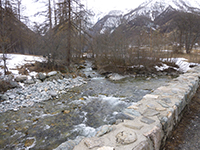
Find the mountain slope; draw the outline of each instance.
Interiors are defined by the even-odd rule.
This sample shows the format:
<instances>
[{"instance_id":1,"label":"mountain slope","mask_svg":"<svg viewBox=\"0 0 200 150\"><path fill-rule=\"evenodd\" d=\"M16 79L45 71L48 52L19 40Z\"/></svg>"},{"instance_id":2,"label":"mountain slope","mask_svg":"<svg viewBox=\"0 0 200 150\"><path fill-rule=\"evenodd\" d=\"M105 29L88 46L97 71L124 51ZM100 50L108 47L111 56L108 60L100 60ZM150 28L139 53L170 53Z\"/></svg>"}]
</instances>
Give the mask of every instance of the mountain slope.
<instances>
[{"instance_id":1,"label":"mountain slope","mask_svg":"<svg viewBox=\"0 0 200 150\"><path fill-rule=\"evenodd\" d=\"M109 14L105 16L101 19L94 25L92 29L94 33L94 34L99 33L103 33L104 31L108 31L113 32L113 30L117 28L120 24L126 23L137 24L137 19L136 18L140 16L144 16L147 18L149 18L147 22L148 22L150 18L154 23L154 26L158 25L161 26L165 24L172 19L175 14L174 13L175 11L180 10L188 12L200 11L200 3L196 0L192 1L182 0L148 0L129 12L127 14L123 15L118 12L113 11L112 14Z\"/></svg>"},{"instance_id":2,"label":"mountain slope","mask_svg":"<svg viewBox=\"0 0 200 150\"><path fill-rule=\"evenodd\" d=\"M191 2L183 0L148 0L140 5L140 6L123 16L127 18L125 19L131 20L137 16L142 15L148 16L153 20L168 8L170 7L176 10L192 11L196 10L200 10L200 3L196 1Z\"/></svg>"}]
</instances>

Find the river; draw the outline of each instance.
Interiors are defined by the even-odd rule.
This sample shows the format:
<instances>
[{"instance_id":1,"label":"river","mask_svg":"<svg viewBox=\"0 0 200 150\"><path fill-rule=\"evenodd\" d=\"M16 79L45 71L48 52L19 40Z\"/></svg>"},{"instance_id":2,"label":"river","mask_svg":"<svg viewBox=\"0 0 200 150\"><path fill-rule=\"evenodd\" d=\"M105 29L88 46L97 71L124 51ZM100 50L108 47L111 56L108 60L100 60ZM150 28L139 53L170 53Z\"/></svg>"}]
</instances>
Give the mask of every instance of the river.
<instances>
[{"instance_id":1,"label":"river","mask_svg":"<svg viewBox=\"0 0 200 150\"><path fill-rule=\"evenodd\" d=\"M0 114L0 149L5 150L10 149L19 150L23 149L26 150L30 149L35 150L43 149L48 150L58 147L62 143L69 140L73 140L78 137L82 136L87 137L94 136L101 125L110 124L114 124L116 121L126 119L133 119L125 114L124 110L135 102L140 101L144 95L151 93L155 89L165 84L171 80L170 78L166 77L152 78L148 81L145 77L136 78L129 76L123 77L119 80L114 81L101 76L91 69L89 64L84 71L86 75L91 73L94 77L86 79L88 83L71 89L57 99L53 99L46 101L36 103L31 107L23 107L16 111L8 111Z\"/></svg>"}]
</instances>

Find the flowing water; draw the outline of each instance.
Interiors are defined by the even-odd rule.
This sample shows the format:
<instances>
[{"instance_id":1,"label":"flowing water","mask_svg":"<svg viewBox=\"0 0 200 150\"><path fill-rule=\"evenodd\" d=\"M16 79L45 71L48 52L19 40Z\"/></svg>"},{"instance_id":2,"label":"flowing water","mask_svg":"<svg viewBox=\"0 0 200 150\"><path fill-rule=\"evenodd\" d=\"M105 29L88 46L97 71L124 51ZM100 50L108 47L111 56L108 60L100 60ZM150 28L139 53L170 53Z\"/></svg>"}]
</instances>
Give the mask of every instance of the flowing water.
<instances>
[{"instance_id":1,"label":"flowing water","mask_svg":"<svg viewBox=\"0 0 200 150\"><path fill-rule=\"evenodd\" d=\"M83 136L87 137L94 136L99 127L106 124L113 124L119 119L132 119L123 113L125 108L135 102L141 100L143 96L151 92L158 87L167 83L170 79L166 77L162 77L155 79L154 78L148 81L143 78L126 77L120 80L112 81L100 76L89 67L84 70L86 74L93 73L91 74L98 76L88 79L88 83L79 87L75 87L62 96L58 99L54 99L34 104L35 106L23 108L17 111L8 111L0 114L0 149L4 150L11 149L25 149L44 149L46 150L55 148L67 140L74 140L76 137Z\"/></svg>"}]
</instances>

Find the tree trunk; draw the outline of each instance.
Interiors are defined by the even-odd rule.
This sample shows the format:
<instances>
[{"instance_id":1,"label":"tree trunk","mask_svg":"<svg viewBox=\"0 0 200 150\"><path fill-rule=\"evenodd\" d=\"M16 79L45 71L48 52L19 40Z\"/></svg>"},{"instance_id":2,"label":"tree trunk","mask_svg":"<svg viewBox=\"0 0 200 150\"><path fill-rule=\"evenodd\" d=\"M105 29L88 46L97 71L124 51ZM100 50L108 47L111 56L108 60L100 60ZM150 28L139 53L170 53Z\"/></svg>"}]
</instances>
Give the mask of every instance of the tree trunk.
<instances>
[{"instance_id":1,"label":"tree trunk","mask_svg":"<svg viewBox=\"0 0 200 150\"><path fill-rule=\"evenodd\" d=\"M181 52L183 43L182 44L182 39L183 33L184 32L180 31L179 44L179 46L177 50L178 50L177 53L178 51Z\"/></svg>"},{"instance_id":2,"label":"tree trunk","mask_svg":"<svg viewBox=\"0 0 200 150\"><path fill-rule=\"evenodd\" d=\"M68 29L67 44L67 66L69 67L70 66L71 58L71 32L72 28L71 15L71 0L68 0Z\"/></svg>"},{"instance_id":3,"label":"tree trunk","mask_svg":"<svg viewBox=\"0 0 200 150\"><path fill-rule=\"evenodd\" d=\"M189 54L190 52L190 42L189 44L190 40L189 42L189 37L188 33L186 33L185 40L185 45L186 53Z\"/></svg>"},{"instance_id":4,"label":"tree trunk","mask_svg":"<svg viewBox=\"0 0 200 150\"><path fill-rule=\"evenodd\" d=\"M55 0L53 1L54 7L54 14L55 26L57 25L57 13Z\"/></svg>"},{"instance_id":5,"label":"tree trunk","mask_svg":"<svg viewBox=\"0 0 200 150\"><path fill-rule=\"evenodd\" d=\"M4 65L4 75L6 75L8 71L8 69L6 63L7 58L6 57L6 52L4 38L5 38L5 34L4 25L5 27L4 18L4 10L2 5L2 1L0 0L0 4L1 14L1 19L0 17L1 21L1 34L0 32L2 41L1 44L1 46L3 54L3 58L2 58Z\"/></svg>"},{"instance_id":6,"label":"tree trunk","mask_svg":"<svg viewBox=\"0 0 200 150\"><path fill-rule=\"evenodd\" d=\"M52 30L52 12L51 5L51 1L49 0L49 19L50 31Z\"/></svg>"}]
</instances>

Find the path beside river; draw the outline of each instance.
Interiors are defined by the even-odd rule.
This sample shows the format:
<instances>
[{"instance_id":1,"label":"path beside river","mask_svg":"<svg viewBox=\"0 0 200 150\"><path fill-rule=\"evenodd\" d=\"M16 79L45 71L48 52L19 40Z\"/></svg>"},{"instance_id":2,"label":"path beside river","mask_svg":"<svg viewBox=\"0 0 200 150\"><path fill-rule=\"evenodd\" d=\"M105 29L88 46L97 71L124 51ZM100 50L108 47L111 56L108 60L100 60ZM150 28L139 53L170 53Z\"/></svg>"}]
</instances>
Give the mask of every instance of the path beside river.
<instances>
[{"instance_id":1,"label":"path beside river","mask_svg":"<svg viewBox=\"0 0 200 150\"><path fill-rule=\"evenodd\" d=\"M164 148L164 150L199 150L200 148L200 86L196 94L192 100L190 104L186 109L184 114L183 115L182 119L173 132L171 137L167 140L166 145Z\"/></svg>"}]
</instances>

